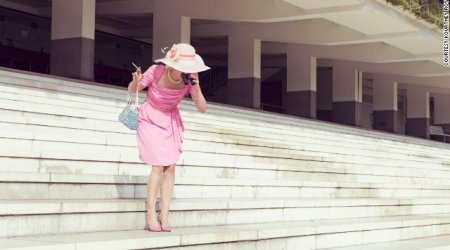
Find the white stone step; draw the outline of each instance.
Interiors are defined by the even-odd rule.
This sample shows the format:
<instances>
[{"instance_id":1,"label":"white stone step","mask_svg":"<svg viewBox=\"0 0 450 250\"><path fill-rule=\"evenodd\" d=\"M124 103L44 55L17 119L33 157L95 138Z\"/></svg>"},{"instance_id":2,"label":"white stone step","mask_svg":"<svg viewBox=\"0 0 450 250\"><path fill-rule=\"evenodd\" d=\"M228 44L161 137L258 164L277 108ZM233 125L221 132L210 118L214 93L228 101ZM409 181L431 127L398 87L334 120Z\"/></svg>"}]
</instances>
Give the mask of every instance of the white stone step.
<instances>
[{"instance_id":1,"label":"white stone step","mask_svg":"<svg viewBox=\"0 0 450 250\"><path fill-rule=\"evenodd\" d=\"M117 115L115 113L112 114ZM367 139L366 138L366 140L367 140Z\"/></svg>"},{"instance_id":2,"label":"white stone step","mask_svg":"<svg viewBox=\"0 0 450 250\"><path fill-rule=\"evenodd\" d=\"M450 201L446 198L407 198L403 199L375 198L320 198L298 199L284 199L280 198L264 199L212 199L173 199L170 208L171 212L177 211L204 210L212 211L219 210L265 209L307 208L325 208L329 207L338 208L367 207L385 207L385 209L379 209L379 211L372 211L381 213L388 212L392 213L396 211L388 211L396 206L414 207L416 209L407 211L416 214L423 213L419 207L432 205L443 206L449 205ZM126 212L146 211L145 199L121 199L99 200L89 200L63 199L61 200L0 200L0 215L4 216L21 215L58 214L84 213ZM386 214L382 216L391 216L395 214ZM157 206L159 210L159 200Z\"/></svg>"},{"instance_id":3,"label":"white stone step","mask_svg":"<svg viewBox=\"0 0 450 250\"><path fill-rule=\"evenodd\" d=\"M333 250L377 250L384 249L407 250L446 250L450 249L450 235L443 235L445 236L440 236L424 238L414 239L408 240L396 241L384 243L377 243L360 246L347 247L337 248L333 248Z\"/></svg>"},{"instance_id":4,"label":"white stone step","mask_svg":"<svg viewBox=\"0 0 450 250\"><path fill-rule=\"evenodd\" d=\"M80 109L64 109L60 107L56 107L52 105L45 105L38 103L34 103L29 105L25 105L22 110L27 110L31 112L36 110L36 108L40 107L45 110L53 115L56 114L62 115L65 114L70 114L79 118L85 119L90 116L86 112L86 110L80 111ZM112 121L115 121L111 124L113 128L119 129L119 131L125 129L117 121L117 112L110 115L114 116L113 117ZM11 109L16 108L16 110L20 110L20 103L10 103L6 100L3 100L4 103L8 103L6 106L10 106ZM302 143L309 143L310 148L314 143L314 141L308 141L308 138L302 137ZM105 112L101 113L97 113L91 116L98 118L104 116ZM397 155L390 152L385 152L383 156L389 156L390 154ZM291 136L281 138L277 137L276 139L281 139L285 140L291 138ZM245 129L241 125L235 129ZM238 130L234 130L233 133L239 134ZM246 133L240 135L248 135L249 131L244 132ZM387 147L375 148L381 150ZM345 146L341 141L340 146ZM229 122L226 126L230 126ZM377 151L372 152L377 154ZM30 109L31 106L34 109ZM55 111L56 108L59 111ZM361 151L367 151L366 149ZM189 121L189 116L187 120ZM104 120L102 123L106 122ZM329 146L334 146L333 144Z\"/></svg>"},{"instance_id":5,"label":"white stone step","mask_svg":"<svg viewBox=\"0 0 450 250\"><path fill-rule=\"evenodd\" d=\"M47 99L38 99L40 100L36 102L40 103L44 102L49 100ZM62 94L60 93L55 93L55 95L58 94ZM10 86L5 86L8 87ZM17 92L20 93L22 92ZM66 97L68 96L63 96Z\"/></svg>"},{"instance_id":6,"label":"white stone step","mask_svg":"<svg viewBox=\"0 0 450 250\"><path fill-rule=\"evenodd\" d=\"M327 167L323 164L320 165L313 162L305 162L300 165L290 167L286 165L272 166L272 168L255 166L251 168L247 167L224 167L216 166L212 167L199 158L196 165L190 165L178 164L175 172L178 179L180 177L192 178L196 177L205 178L226 178L249 179L304 181L320 181L378 183L405 184L417 184L448 185L448 178L436 178L420 176L420 173L409 176L397 176L394 171L387 169L381 169L377 171L362 168L358 169L348 166L346 169L339 165ZM15 157L21 157L16 150L11 155L11 157L0 157L0 170L6 174L11 172L32 173L86 174L121 175L127 175L148 176L150 170L149 166L140 163L136 163L89 161L65 160L40 158L39 151L32 157L35 159L25 158L12 158Z\"/></svg>"},{"instance_id":7,"label":"white stone step","mask_svg":"<svg viewBox=\"0 0 450 250\"><path fill-rule=\"evenodd\" d=\"M24 92L20 89L9 84L0 83L0 91L2 91L1 96L5 99L21 101L22 102L39 103L51 105L56 105L60 106L94 110L113 113L120 111L123 104L123 102L103 98L80 95L76 95L72 93L59 92L51 90L47 90L31 88L28 89ZM145 98L145 96L142 92L139 97ZM48 98L50 94L52 98ZM122 96L126 98L126 95Z\"/></svg>"},{"instance_id":8,"label":"white stone step","mask_svg":"<svg viewBox=\"0 0 450 250\"><path fill-rule=\"evenodd\" d=\"M450 189L450 185L431 185L392 183L349 182L325 181L291 180L286 180L251 178L223 178L201 177L187 177L181 176L181 178L176 178L176 183L182 185L241 186L251 186L266 187L270 186L277 187L311 187L334 188L348 188L397 189L419 189L442 190ZM8 183L9 182L53 183L58 184L58 183L101 184L147 184L148 174L143 176L124 175L72 174L46 173L3 172L0 178L0 182Z\"/></svg>"},{"instance_id":9,"label":"white stone step","mask_svg":"<svg viewBox=\"0 0 450 250\"><path fill-rule=\"evenodd\" d=\"M450 187L437 185L390 184L384 183L348 183L338 182L296 181L253 179L190 178L189 178L176 178L173 198L307 198L316 197L327 198L338 197L343 198L347 197L394 198L418 197L422 198L431 197L450 197ZM3 182L0 182L0 199L114 199L146 198L146 177L91 175L39 174L25 174L2 173ZM66 196L70 193L70 197Z\"/></svg>"},{"instance_id":10,"label":"white stone step","mask_svg":"<svg viewBox=\"0 0 450 250\"><path fill-rule=\"evenodd\" d=\"M450 234L450 223L449 214L428 216L400 216L380 218L310 221L297 221L273 223L234 225L206 227L196 227L176 228L170 233L153 233L142 230L136 230L109 232L83 233L56 235L17 237L0 240L0 249L121 249L155 249L166 247L177 249L191 246L195 249L228 249L232 248L263 249L323 249L391 241L406 240L421 237L429 237Z\"/></svg>"},{"instance_id":11,"label":"white stone step","mask_svg":"<svg viewBox=\"0 0 450 250\"><path fill-rule=\"evenodd\" d=\"M263 175L267 179L288 178L292 179L313 180L312 177L318 177L322 180L335 180L371 182L392 182L409 184L441 184L445 185L449 183L448 171L439 171L424 169L394 169L364 166L352 167L347 164L334 164L330 162L323 162L319 165L316 159L312 158L311 161L305 161L306 157L300 160L280 160L283 165L277 167L273 159L265 159L259 158L258 163L252 163L254 156L239 156L216 154L207 154L200 152L191 152L187 148L178 165L193 166L198 166L196 173L200 174L205 171L205 167L223 168L218 172L219 176L224 170L228 173L237 172L236 175L228 174L228 177L239 176L247 177L252 175L258 178ZM73 151L60 151L60 143L47 148L43 147L42 141L39 147L32 148L30 143L39 143L39 140L29 141L21 140L17 142L16 149L10 149L1 148L0 153L2 162L0 169L4 171L57 172L66 172L89 173L120 174L123 169L120 164L124 165L132 173L148 174L146 165L140 164L139 170L133 171L140 162L137 158L137 153L132 153L134 149L128 152L121 150L114 152L105 151L100 155L96 153L100 150L95 148L94 153L77 150L83 144L73 144ZM3 140L5 145L12 145L11 140ZM95 167L89 166L93 161L98 162ZM261 171L256 170L267 170L264 174L257 176ZM94 149L87 146L89 152ZM311 172L317 172L313 176ZM201 164L205 164L202 169ZM26 136L25 132L22 137ZM96 142L104 142L92 140Z\"/></svg>"},{"instance_id":12,"label":"white stone step","mask_svg":"<svg viewBox=\"0 0 450 250\"><path fill-rule=\"evenodd\" d=\"M348 159L346 164L336 164L336 166L326 166L334 163L323 161L323 167L312 165L321 160L303 156L289 160L281 158L264 158L247 155L228 155L226 151L220 152L217 145L217 153L212 154L192 151L187 147L179 162L179 165L200 166L204 163L204 167L220 167L228 172L238 172L235 176L240 174L250 176L254 174L259 178L259 170L269 170L262 174L266 179L293 178L312 180L312 177L318 176L322 180L349 181L401 183L408 184L439 184L446 185L450 184L449 171L440 171L424 169L394 169L374 167L370 168L363 164L358 168L348 167ZM13 140L0 138L4 145L11 145L8 149L0 147L0 154L3 164L0 164L0 169L6 171L16 171L63 172L92 173L119 174L120 163L139 164L140 162L135 148L124 149L101 145L85 145L77 143L53 143L37 140ZM99 167L93 168L88 165L94 161L99 163ZM61 151L60 148L71 149L65 145L72 146L72 151ZM201 146L195 146L191 148L198 150ZM205 171L197 168L199 174ZM139 172L144 169L145 165L139 168ZM30 164L22 164L21 161L26 162ZM312 176L312 172L318 172ZM107 170L109 165L111 169Z\"/></svg>"},{"instance_id":13,"label":"white stone step","mask_svg":"<svg viewBox=\"0 0 450 250\"><path fill-rule=\"evenodd\" d=\"M95 84L99 86L94 86L90 83L86 84L80 84L76 81L69 79L63 80L55 78L51 76L38 76L14 72L4 71L0 71L0 73L3 77L1 80L10 85L14 85L30 87L36 87L39 89L56 90L54 89L59 88L59 93L64 92L63 90L68 88L72 91L74 91L79 94L95 96L100 89L101 91L100 93L113 91L112 88L105 85L102 87L98 87L102 84ZM274 117L274 115L269 113L260 112L261 116ZM241 109L240 111L246 114L251 113L255 113L250 110L246 109ZM225 111L231 109L225 105L219 105L220 109L225 110ZM330 126L344 130L347 128L342 126L336 127ZM28 79L26 80L12 81L16 78L23 79ZM116 95L122 93L123 96L123 91L115 91ZM323 123L322 126L329 126L329 124ZM30 80L34 83L29 85ZM78 86L78 88L73 88L74 86ZM113 95L110 92L110 96L116 96ZM305 119L303 122L308 123ZM293 120L288 117L287 119Z\"/></svg>"},{"instance_id":14,"label":"white stone step","mask_svg":"<svg viewBox=\"0 0 450 250\"><path fill-rule=\"evenodd\" d=\"M72 137L76 137L74 136L77 135L81 137L82 138L84 137L89 138L93 137L92 135L97 133L97 131L93 132L94 131L87 131L86 133L80 134L80 130L72 130L72 131L65 129L58 131L58 129L52 128L52 134L55 130L57 134L68 133L77 133L72 136ZM31 126L34 126L32 130L39 130L35 133L37 133L36 137L40 138L45 139L46 133L48 133L48 127L43 127L39 129L36 126L32 125L27 125L27 126L23 128L27 128ZM439 164L436 164L428 162L426 167L428 171L429 170L433 168L448 170L449 168L447 167L439 167L438 168ZM17 127L17 125L0 124L0 126L4 127L5 129L3 133L7 134L11 127ZM131 136L127 137L129 142L125 144L127 145L135 145L135 136L133 135L129 135ZM418 167L419 167L424 164L422 164L418 163L416 159L415 161L410 161L410 163L408 167L413 167L415 164L417 168ZM360 164L363 159L366 163L368 159L372 159L370 158L359 158L359 159L355 161L356 160L352 161L355 163ZM98 142L104 143L105 138L98 139L97 141L97 136L91 140L89 139L88 138L88 142L92 142L92 140L95 140ZM385 159L384 158L383 163L390 163L391 165L398 164L395 160L387 161L389 160ZM112 137L108 143L113 144L117 144L116 142L121 141L117 139ZM190 134L189 130L186 134L187 140L188 141L190 140L189 137L195 137L190 135ZM19 131L15 131L15 133L10 133L13 135L19 134L19 138L24 136L22 134L21 136ZM310 151L304 151L309 154L313 154L316 152ZM49 137L55 139L56 135L50 135ZM333 160L327 157L326 159L330 161L332 161ZM340 161L342 161L342 157L345 157L345 155L342 155ZM375 163L372 160L372 164L373 164L380 161L375 161ZM295 145L294 148L295 148L299 146ZM447 164L445 161L445 166L447 166ZM193 133L197 133L195 132L190 132ZM31 129L27 129L27 131L29 130ZM299 151L297 152L301 152L303 151Z\"/></svg>"},{"instance_id":15,"label":"white stone step","mask_svg":"<svg viewBox=\"0 0 450 250\"><path fill-rule=\"evenodd\" d=\"M431 160L427 158L427 169L434 168L448 169L448 167L438 167L442 165L443 164L437 164L432 162L428 162ZM373 156L372 158L364 159L359 158L354 160L353 159L353 163L357 163L361 162L361 161L370 163L370 159L372 163L373 164L377 162L378 162L376 158L372 160ZM417 160L412 161L412 160L408 162L407 160L403 159L404 162L405 160L407 164L408 163L409 167L415 167L413 166L419 167L421 166L421 162L417 162ZM388 159L383 158L386 159L382 162L392 165L398 164L399 163L394 160L388 161ZM42 127L42 131L39 132L48 131L48 128L44 127ZM312 154L316 153L317 155L317 152L316 152L309 151L304 153ZM343 158L341 157L348 157L345 155L340 155L341 159ZM329 156L326 160L332 161L332 158L331 160ZM323 151L327 151L326 147L325 149L321 149L323 153ZM447 161L442 163L446 165L444 166L447 166ZM130 136L130 138L134 139L134 136ZM40 133L44 135L43 136L44 138L46 134ZM80 138L84 138L81 136L77 137ZM126 143L129 144L134 142L129 142L131 143ZM187 134L189 135L189 131ZM330 154L329 152L326 154ZM78 133L78 131L75 132ZM54 130L56 129L51 129ZM92 136L92 131L91 134ZM301 151L296 151L299 152Z\"/></svg>"},{"instance_id":16,"label":"white stone step","mask_svg":"<svg viewBox=\"0 0 450 250\"><path fill-rule=\"evenodd\" d=\"M17 148L42 149L64 148L68 150L75 147L78 151L80 150L104 152L119 152L131 154L137 152L135 136L131 136L131 141L127 143L120 143L117 141L112 141L105 138L87 137L86 141L82 141L79 136L73 135L62 135L40 131L35 133L27 132L23 133L19 130L4 129L0 134L0 145L10 145ZM253 146L237 145L230 143L226 143L195 140L195 135L187 133L184 148L188 150L195 150L201 152L206 152L226 154L236 154L263 157L276 158L282 158L320 161L323 157L311 155L316 153L307 150L281 149L275 148L260 150L265 148ZM383 163L387 163L391 162L391 164L398 163L394 160L384 159ZM336 154L335 158L341 159L340 161L344 160L345 155ZM360 156L367 160L374 158L372 157ZM431 170L429 166L431 162L427 162L427 170ZM0 125L0 127L7 128L9 127ZM446 170L450 170L450 168L442 168ZM362 160L359 157L358 161ZM419 164L416 160L415 163ZM347 158L351 158L349 155Z\"/></svg>"},{"instance_id":17,"label":"white stone step","mask_svg":"<svg viewBox=\"0 0 450 250\"><path fill-rule=\"evenodd\" d=\"M31 88L42 89L51 91L80 94L81 95L95 97L102 97L108 99L116 97L119 95L124 94L122 88L117 87L104 84L93 83L93 82L80 81L72 79L68 79L55 78L48 75L44 75L41 77L37 77L28 73L18 74L4 71L0 71L0 82L12 86L18 86L21 90L21 92L25 92L25 90Z\"/></svg>"},{"instance_id":18,"label":"white stone step","mask_svg":"<svg viewBox=\"0 0 450 250\"><path fill-rule=\"evenodd\" d=\"M135 136L131 135L125 140L117 140L106 138L101 138L93 137L91 132L89 137L85 132L80 134L80 130L73 131L65 131L66 133L61 129L55 128L49 131L48 127L39 128L33 125L0 123L0 125L3 129L1 136L5 138L15 138L15 136L21 139L25 137L20 133L21 130L34 131L37 135L29 134L28 138L32 137L33 139L65 141L64 140L71 142L83 142L81 138L87 138L85 142L92 143L94 139L98 144L106 144L118 146L136 146ZM337 147L323 146L303 146L304 142L293 144L284 145L282 144L276 145L272 143L270 148L267 148L267 144L259 146L260 142L250 141L249 140L240 142L244 145L239 146L232 144L233 150L236 148L244 148L248 151L264 152L266 154L278 155L292 158L292 155L301 154L315 155L325 157L333 157L333 155L340 155L343 157L349 155L349 150L356 155L362 155L363 157L376 158L383 157L384 162L389 161L388 155L383 155L379 152L371 151L363 152L359 153L357 150L344 148L340 150L333 149ZM428 169L439 165L439 160L415 158L411 155L405 156L396 156L391 162L401 159L407 163L410 162L416 165L426 162ZM186 142L189 143L197 139L199 131L192 131L188 130L186 133ZM218 135L212 139L216 142L223 142L227 140L222 136ZM211 137L204 136L203 139L210 143L212 142ZM86 128L86 124L82 124L80 128ZM60 134L66 134L69 132L69 136ZM194 132L195 136L190 134ZM246 144L251 144L248 146L244 146ZM107 144L104 140L108 140ZM12 129L13 132L9 133Z\"/></svg>"},{"instance_id":19,"label":"white stone step","mask_svg":"<svg viewBox=\"0 0 450 250\"><path fill-rule=\"evenodd\" d=\"M104 143L104 139L99 139L96 137L88 137L92 139L88 139L89 142L100 143ZM426 171L421 171L420 175L421 174L433 173L431 170L429 165L427 165L426 167L425 165ZM33 135L37 138L39 136L40 136L39 138L45 139L46 135L46 133L42 132L40 133L37 134L39 135ZM20 137L24 137L27 135L20 135L22 134L18 131L15 133L11 133L13 134L17 134L20 139ZM437 172L439 173L434 174L435 177L440 176L441 176L446 173L441 172ZM46 139L48 139L57 137L56 135L49 138ZM189 136L189 133L186 134ZM31 136L31 134L28 135ZM308 163L311 164L311 162ZM76 137L79 138L81 137ZM5 133L7 133L6 131ZM298 164L297 162L296 164ZM367 172L367 169L366 170Z\"/></svg>"},{"instance_id":20,"label":"white stone step","mask_svg":"<svg viewBox=\"0 0 450 250\"><path fill-rule=\"evenodd\" d=\"M80 141L79 137L64 135L53 135L53 138L44 138L41 136L42 132L36 132L34 135L29 132L11 131L11 132L3 130L1 137L10 137L28 139L33 139L33 141L22 140L17 143L16 147L22 147L24 146L33 148L32 144L38 144L39 147L34 146L34 148L46 149L43 144L49 145L47 149L51 149L60 145L67 145L77 147L75 143ZM268 155L264 152L253 152L244 147L245 151L241 151L232 144L218 144L204 143L186 138L185 148L188 152L195 149L198 153L204 152L208 152L209 145L214 145L215 150L213 152L217 153L234 154L241 152L245 155L250 153L259 156ZM137 148L128 146L121 147L117 147L115 142L109 142L99 138L94 137L90 137L87 140L89 144L84 147L80 147L80 150L87 149L98 146L104 149L100 150L112 153L111 149L116 148L119 152L133 154L137 154ZM446 174L447 171L435 171L428 166L423 166L423 170L417 169L421 175L424 174L428 176L441 177ZM319 157L307 157L307 155L302 155L301 150L299 155L289 154L290 158L300 159L308 162L310 166L321 160ZM400 167L401 169L394 168L384 167L383 173L401 173L412 172L410 168ZM366 166L364 168L366 172L370 169L374 169L374 167ZM347 163L343 160L339 161L348 164L353 163L347 159ZM296 165L302 164L297 161L291 161ZM188 133L186 137L193 137L195 136ZM12 140L3 139L3 141L7 142ZM56 141L53 144L47 140ZM234 151L230 151L229 147L232 147ZM134 142L135 144L135 138L130 144ZM269 156L274 157L269 152ZM330 159L329 164L333 163ZM62 143L68 141L71 143ZM233 154L228 157L233 157ZM345 167L341 164L343 169ZM357 164L361 164L358 161ZM382 166L377 166L378 168Z\"/></svg>"},{"instance_id":21,"label":"white stone step","mask_svg":"<svg viewBox=\"0 0 450 250\"><path fill-rule=\"evenodd\" d=\"M83 82L83 83L70 79L63 79L63 80L46 75L42 77L39 76L7 71L0 71L1 76L0 81L12 86L26 86L28 89L34 87L37 89L58 90L58 93L76 93L80 96L100 96L109 98L113 98L115 102L121 103L125 94L124 88L120 88L99 84ZM239 117L250 116L254 118L260 118L269 122L276 121L288 124L301 124L305 127L312 127L315 129L324 129L324 131L336 131L341 133L344 137L356 134L363 135L368 139L373 138L383 138L389 141L408 142L413 142L413 144L426 145L433 145L437 147L448 147L445 145L415 138L393 135L394 134L373 131L369 131L362 129L356 129L352 127L333 124L331 123L311 121L306 119L300 119L296 117L275 114L268 112L256 112L252 109L241 108L237 108L227 105L219 104L213 104L211 105L221 113L232 114L238 115ZM279 117L283 117L283 120L280 121ZM181 106L185 104L183 102Z\"/></svg>"},{"instance_id":22,"label":"white stone step","mask_svg":"<svg viewBox=\"0 0 450 250\"><path fill-rule=\"evenodd\" d=\"M364 159L359 159L355 161L352 162L354 163L358 163L356 162L360 161ZM426 169L430 168L430 164L427 164L426 168L428 168ZM101 138L100 140L97 140L97 142L102 142ZM44 137L45 137L44 133L43 136ZM331 162L331 159L327 159L330 160ZM438 175L441 176L441 174ZM94 140L93 138L92 140Z\"/></svg>"},{"instance_id":23,"label":"white stone step","mask_svg":"<svg viewBox=\"0 0 450 250\"><path fill-rule=\"evenodd\" d=\"M171 204L170 218L172 227L210 226L244 224L249 223L271 223L295 221L347 219L377 217L422 215L450 213L450 201L442 198L417 200L411 199L334 199L265 199L260 200L242 199L174 199ZM145 227L145 199L137 199L129 200L121 199L117 200L34 200L27 201L7 200L0 200L0 225L6 225L6 234L0 234L0 237L10 237L52 234L103 231L128 230L141 229Z\"/></svg>"}]
</instances>

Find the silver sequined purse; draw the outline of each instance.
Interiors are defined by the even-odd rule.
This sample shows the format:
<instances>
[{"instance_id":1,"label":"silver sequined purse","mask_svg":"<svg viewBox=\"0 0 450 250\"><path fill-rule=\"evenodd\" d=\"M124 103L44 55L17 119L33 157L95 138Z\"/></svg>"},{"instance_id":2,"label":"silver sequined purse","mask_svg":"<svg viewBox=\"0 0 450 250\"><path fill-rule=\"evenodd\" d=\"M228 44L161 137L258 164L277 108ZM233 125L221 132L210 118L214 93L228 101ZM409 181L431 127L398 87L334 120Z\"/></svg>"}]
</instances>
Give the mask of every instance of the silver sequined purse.
<instances>
[{"instance_id":1,"label":"silver sequined purse","mask_svg":"<svg viewBox=\"0 0 450 250\"><path fill-rule=\"evenodd\" d=\"M136 88L135 99L135 103L133 104L131 100L129 92L127 90L127 105L119 115L118 120L128 128L131 130L136 130L138 126L138 88Z\"/></svg>"}]
</instances>

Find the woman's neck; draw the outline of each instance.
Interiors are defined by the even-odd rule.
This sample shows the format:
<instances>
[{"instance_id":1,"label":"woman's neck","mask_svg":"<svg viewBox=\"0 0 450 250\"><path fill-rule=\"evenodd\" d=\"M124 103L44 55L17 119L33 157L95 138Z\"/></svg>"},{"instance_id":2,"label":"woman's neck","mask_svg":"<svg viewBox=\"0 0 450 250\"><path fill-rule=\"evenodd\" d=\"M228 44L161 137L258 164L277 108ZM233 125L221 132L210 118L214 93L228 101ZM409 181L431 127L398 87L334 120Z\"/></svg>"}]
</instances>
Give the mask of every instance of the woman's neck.
<instances>
[{"instance_id":1,"label":"woman's neck","mask_svg":"<svg viewBox=\"0 0 450 250\"><path fill-rule=\"evenodd\" d=\"M166 80L167 79L170 85L180 85L182 83L181 76L181 72L175 70L171 68L167 68L166 74L167 76Z\"/></svg>"}]
</instances>

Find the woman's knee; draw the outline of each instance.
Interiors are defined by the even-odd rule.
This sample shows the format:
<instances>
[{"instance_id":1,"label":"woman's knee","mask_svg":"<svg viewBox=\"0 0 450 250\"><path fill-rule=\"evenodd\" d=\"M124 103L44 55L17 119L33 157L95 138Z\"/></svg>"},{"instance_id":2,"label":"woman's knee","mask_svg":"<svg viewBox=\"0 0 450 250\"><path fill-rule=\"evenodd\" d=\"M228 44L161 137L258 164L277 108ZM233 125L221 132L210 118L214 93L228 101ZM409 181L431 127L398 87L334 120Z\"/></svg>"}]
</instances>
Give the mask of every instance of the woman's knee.
<instances>
[{"instance_id":1,"label":"woman's knee","mask_svg":"<svg viewBox=\"0 0 450 250\"><path fill-rule=\"evenodd\" d=\"M152 166L152 173L160 175L162 175L164 170L164 166Z\"/></svg>"},{"instance_id":2,"label":"woman's knee","mask_svg":"<svg viewBox=\"0 0 450 250\"><path fill-rule=\"evenodd\" d=\"M164 166L164 173L173 174L174 174L175 170L175 164L168 166Z\"/></svg>"}]
</instances>

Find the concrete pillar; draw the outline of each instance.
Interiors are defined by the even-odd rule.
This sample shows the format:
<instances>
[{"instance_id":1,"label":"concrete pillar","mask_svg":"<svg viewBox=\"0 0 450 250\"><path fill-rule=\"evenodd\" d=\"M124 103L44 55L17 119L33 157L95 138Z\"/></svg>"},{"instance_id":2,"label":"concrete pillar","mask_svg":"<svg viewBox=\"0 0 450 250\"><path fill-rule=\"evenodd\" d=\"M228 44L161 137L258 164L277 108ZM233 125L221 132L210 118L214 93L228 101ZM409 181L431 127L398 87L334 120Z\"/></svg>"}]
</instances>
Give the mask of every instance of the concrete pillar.
<instances>
[{"instance_id":1,"label":"concrete pillar","mask_svg":"<svg viewBox=\"0 0 450 250\"><path fill-rule=\"evenodd\" d=\"M407 111L406 134L408 135L423 138L429 138L429 124L430 112L429 104L430 94L426 89L419 87L412 86L407 88Z\"/></svg>"},{"instance_id":2,"label":"concrete pillar","mask_svg":"<svg viewBox=\"0 0 450 250\"><path fill-rule=\"evenodd\" d=\"M302 51L298 46L288 45L287 50L287 101L286 106L288 114L309 118L316 118L316 101L317 79L317 59L305 53L307 51Z\"/></svg>"},{"instance_id":3,"label":"concrete pillar","mask_svg":"<svg viewBox=\"0 0 450 250\"><path fill-rule=\"evenodd\" d=\"M398 83L393 80L389 77L384 76L380 75L375 75L373 79L373 129L387 132L398 133Z\"/></svg>"},{"instance_id":4,"label":"concrete pillar","mask_svg":"<svg viewBox=\"0 0 450 250\"><path fill-rule=\"evenodd\" d=\"M360 117L362 102L362 72L352 67L352 66L339 63L333 66L333 122L354 126L360 126L361 115Z\"/></svg>"},{"instance_id":5,"label":"concrete pillar","mask_svg":"<svg viewBox=\"0 0 450 250\"><path fill-rule=\"evenodd\" d=\"M75 1L59 0L52 0L51 41L51 58L50 73L55 75L92 80L94 79L94 49L95 27L95 0L79 0Z\"/></svg>"},{"instance_id":6,"label":"concrete pillar","mask_svg":"<svg viewBox=\"0 0 450 250\"><path fill-rule=\"evenodd\" d=\"M167 5L165 5L164 1L154 1L153 24L153 39L152 56L153 60L155 60L163 57L166 55L160 50L166 47L171 48L173 44L182 43L190 43L191 31L191 17L180 16L174 15L170 13L170 9L167 9Z\"/></svg>"},{"instance_id":7,"label":"concrete pillar","mask_svg":"<svg viewBox=\"0 0 450 250\"><path fill-rule=\"evenodd\" d=\"M227 95L227 101L229 104L251 108L260 109L261 89L261 40L251 38L238 31L231 32L228 38L228 72Z\"/></svg>"},{"instance_id":8,"label":"concrete pillar","mask_svg":"<svg viewBox=\"0 0 450 250\"><path fill-rule=\"evenodd\" d=\"M450 95L442 94L433 94L434 98L434 124L442 127L445 133L450 134Z\"/></svg>"}]
</instances>

